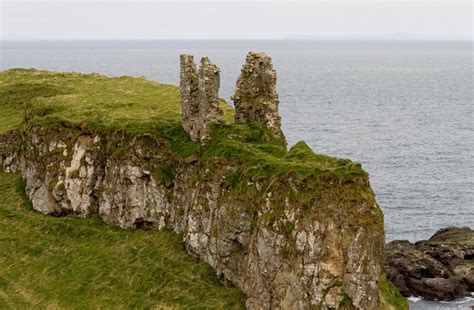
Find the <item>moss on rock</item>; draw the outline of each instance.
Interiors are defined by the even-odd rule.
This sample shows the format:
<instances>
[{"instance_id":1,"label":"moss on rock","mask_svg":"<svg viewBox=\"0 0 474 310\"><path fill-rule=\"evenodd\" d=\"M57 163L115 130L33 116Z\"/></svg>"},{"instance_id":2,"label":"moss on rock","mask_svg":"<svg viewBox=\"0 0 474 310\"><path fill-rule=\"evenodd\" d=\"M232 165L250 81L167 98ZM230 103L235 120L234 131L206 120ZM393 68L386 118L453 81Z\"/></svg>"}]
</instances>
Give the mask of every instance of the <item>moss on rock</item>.
<instances>
[{"instance_id":1,"label":"moss on rock","mask_svg":"<svg viewBox=\"0 0 474 310\"><path fill-rule=\"evenodd\" d=\"M409 308L406 298L402 296L397 287L386 278L385 274L382 274L379 279L378 283L380 302L381 300L381 310L408 310Z\"/></svg>"}]
</instances>

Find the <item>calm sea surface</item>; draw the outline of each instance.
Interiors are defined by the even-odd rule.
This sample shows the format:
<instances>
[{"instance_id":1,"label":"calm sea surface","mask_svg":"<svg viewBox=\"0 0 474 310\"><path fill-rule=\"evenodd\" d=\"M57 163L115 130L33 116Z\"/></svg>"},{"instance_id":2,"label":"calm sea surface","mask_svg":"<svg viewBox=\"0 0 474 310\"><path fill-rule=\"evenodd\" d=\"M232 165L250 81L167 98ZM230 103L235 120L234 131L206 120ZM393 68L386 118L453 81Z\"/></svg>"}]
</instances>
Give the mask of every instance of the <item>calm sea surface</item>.
<instances>
[{"instance_id":1,"label":"calm sea surface","mask_svg":"<svg viewBox=\"0 0 474 310\"><path fill-rule=\"evenodd\" d=\"M240 69L248 51L264 51L272 57L277 73L283 129L290 145L304 139L316 152L359 161L370 175L371 183L385 216L386 235L388 240L401 239L415 240L429 238L437 229L448 226L468 226L474 229L474 183L473 50L472 42L393 42L265 41L130 41L18 42L1 42L0 70L16 67L68 71L97 72L112 76L123 75L142 76L165 83L179 83L179 53L192 53L197 57L208 56L221 68L221 96L230 101ZM436 309L467 308L468 301L457 304L430 304L420 301L411 304L413 309Z\"/></svg>"}]
</instances>

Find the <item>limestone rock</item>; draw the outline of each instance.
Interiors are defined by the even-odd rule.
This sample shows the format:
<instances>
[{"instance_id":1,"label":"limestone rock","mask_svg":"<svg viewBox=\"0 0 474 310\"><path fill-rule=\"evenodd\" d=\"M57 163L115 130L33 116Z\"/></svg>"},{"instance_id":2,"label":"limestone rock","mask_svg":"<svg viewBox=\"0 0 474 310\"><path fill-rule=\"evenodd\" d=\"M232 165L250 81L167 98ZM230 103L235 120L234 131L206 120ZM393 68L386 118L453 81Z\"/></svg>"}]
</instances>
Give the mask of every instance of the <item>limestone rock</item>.
<instances>
[{"instance_id":1,"label":"limestone rock","mask_svg":"<svg viewBox=\"0 0 474 310\"><path fill-rule=\"evenodd\" d=\"M270 57L264 53L249 52L237 82L235 94L232 98L235 106L235 119L236 123L244 124L254 122L262 123L273 132L276 136L283 136L281 129L281 119L278 110L279 101L276 89L276 73L273 67Z\"/></svg>"},{"instance_id":2,"label":"limestone rock","mask_svg":"<svg viewBox=\"0 0 474 310\"><path fill-rule=\"evenodd\" d=\"M462 297L469 296L474 289L474 231L469 228L459 228L452 227L440 230L428 240L416 242L414 245L407 241L393 241L387 244L385 267L387 276L399 289L404 296L420 296L432 300L451 300Z\"/></svg>"},{"instance_id":3,"label":"limestone rock","mask_svg":"<svg viewBox=\"0 0 474 310\"><path fill-rule=\"evenodd\" d=\"M200 67L198 73L192 55L184 54L180 56L180 83L182 114L182 125L193 141L204 141L210 139L208 125L213 122L219 122L223 120L223 114L219 107L218 91L220 86L220 69L206 57L202 57Z\"/></svg>"},{"instance_id":4,"label":"limestone rock","mask_svg":"<svg viewBox=\"0 0 474 310\"><path fill-rule=\"evenodd\" d=\"M335 185L328 184L318 187L310 203L301 201L299 191L314 185L310 179L299 180L287 175L275 176L269 184L260 177L250 177L237 189L230 188L227 179L235 173L235 161L222 159L217 160L196 158L192 163L185 163L174 155L168 144L146 136L126 137L109 135L72 134L66 129L43 131L41 127L33 127L25 131L20 139L23 146L18 152L0 154L6 170L20 170L26 180L28 196L33 200L33 208L48 214L72 213L82 217L92 213L100 215L104 222L126 228L171 229L182 235L186 250L195 257L208 263L224 282L241 288L245 294L247 309L335 309L343 305L358 309L379 309L379 299L377 283L382 271L384 246L383 220L370 188L363 195L347 196L356 186L350 183ZM174 170L165 177L156 171L158 166ZM251 200L242 193L261 193L264 187L266 193ZM337 191L345 192L345 200L338 200ZM107 152L107 145L114 145L114 152ZM333 195L326 195L320 192L330 189Z\"/></svg>"}]
</instances>

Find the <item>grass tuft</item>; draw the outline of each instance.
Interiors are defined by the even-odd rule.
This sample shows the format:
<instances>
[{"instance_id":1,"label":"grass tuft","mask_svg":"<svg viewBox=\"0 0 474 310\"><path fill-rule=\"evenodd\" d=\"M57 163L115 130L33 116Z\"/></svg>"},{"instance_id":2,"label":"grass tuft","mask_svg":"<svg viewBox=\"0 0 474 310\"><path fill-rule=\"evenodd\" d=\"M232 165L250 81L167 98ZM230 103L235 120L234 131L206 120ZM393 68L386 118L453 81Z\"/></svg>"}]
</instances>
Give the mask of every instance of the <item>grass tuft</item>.
<instances>
[{"instance_id":1,"label":"grass tuft","mask_svg":"<svg viewBox=\"0 0 474 310\"><path fill-rule=\"evenodd\" d=\"M409 308L406 298L402 296L397 287L386 278L385 274L382 274L378 282L379 295L381 302L381 310L408 310Z\"/></svg>"}]
</instances>

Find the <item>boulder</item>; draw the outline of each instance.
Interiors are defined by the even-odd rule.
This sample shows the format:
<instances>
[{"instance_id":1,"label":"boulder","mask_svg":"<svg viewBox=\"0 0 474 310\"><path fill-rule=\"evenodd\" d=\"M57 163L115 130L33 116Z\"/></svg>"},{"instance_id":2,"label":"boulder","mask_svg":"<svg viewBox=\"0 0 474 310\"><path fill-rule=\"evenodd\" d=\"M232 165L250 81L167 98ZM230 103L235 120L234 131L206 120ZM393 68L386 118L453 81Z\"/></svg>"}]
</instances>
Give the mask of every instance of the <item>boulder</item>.
<instances>
[{"instance_id":1,"label":"boulder","mask_svg":"<svg viewBox=\"0 0 474 310\"><path fill-rule=\"evenodd\" d=\"M430 239L417 242L413 244L408 241L392 241L386 245L386 251L385 268L388 279L393 282L404 296L419 296L431 300L451 300L467 296L474 290L474 231L468 227L462 228L452 227L438 230Z\"/></svg>"}]
</instances>

